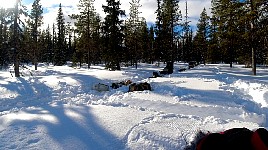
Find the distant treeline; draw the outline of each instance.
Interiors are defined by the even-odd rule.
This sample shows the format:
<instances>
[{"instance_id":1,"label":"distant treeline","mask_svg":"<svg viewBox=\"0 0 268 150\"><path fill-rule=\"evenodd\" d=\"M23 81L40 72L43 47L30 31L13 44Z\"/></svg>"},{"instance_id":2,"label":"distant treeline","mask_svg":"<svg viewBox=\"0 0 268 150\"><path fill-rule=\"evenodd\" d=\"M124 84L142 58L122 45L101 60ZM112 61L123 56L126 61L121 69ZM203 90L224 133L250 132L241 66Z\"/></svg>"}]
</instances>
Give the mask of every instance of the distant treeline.
<instances>
[{"instance_id":1,"label":"distant treeline","mask_svg":"<svg viewBox=\"0 0 268 150\"><path fill-rule=\"evenodd\" d=\"M167 62L182 61L196 61L200 63L230 63L237 62L247 64L251 64L252 60L255 60L257 64L266 64L267 60L268 44L267 45L268 35L268 0L212 0L212 15L208 16L205 7L201 13L196 32L190 26L188 14L182 17L179 5L179 0L156 0L158 8L155 12L157 15L155 25L148 27L145 18L139 16L140 0L132 0L130 3L130 13L126 19L122 20L125 15L125 11L120 8L120 1L116 0L106 0L108 4L103 4L103 10L106 14L106 18L101 18L94 8L94 0L80 0L78 7L80 14L68 14L74 23L74 25L70 22L65 22L66 14L63 14L63 8L60 3L55 24L48 26L46 30L41 29L43 22L43 9L40 4L40 0L35 0L29 13L24 5L19 3L18 8L0 8L0 66L2 67L15 62L24 63L32 63L36 65L37 70L37 62L47 62L56 65L63 65L67 61L71 61L75 64L87 63L89 68L91 64L105 63L108 68L113 68L119 70L122 63L129 65L135 65L139 62L152 63L159 61ZM27 20L21 20L22 16L26 16Z\"/></svg>"}]
</instances>

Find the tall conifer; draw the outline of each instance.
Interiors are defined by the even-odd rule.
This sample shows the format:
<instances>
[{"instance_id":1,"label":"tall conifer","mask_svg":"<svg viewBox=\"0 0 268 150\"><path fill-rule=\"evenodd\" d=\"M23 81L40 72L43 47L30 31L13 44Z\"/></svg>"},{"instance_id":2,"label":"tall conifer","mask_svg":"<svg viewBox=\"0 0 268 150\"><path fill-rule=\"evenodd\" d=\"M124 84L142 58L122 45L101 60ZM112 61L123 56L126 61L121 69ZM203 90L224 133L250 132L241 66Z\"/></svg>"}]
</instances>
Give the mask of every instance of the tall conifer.
<instances>
[{"instance_id":1,"label":"tall conifer","mask_svg":"<svg viewBox=\"0 0 268 150\"><path fill-rule=\"evenodd\" d=\"M206 63L208 51L208 41L209 27L209 18L207 14L205 7L200 15L200 18L198 23L197 24L197 32L194 38L194 42L195 48L194 46L196 61Z\"/></svg>"},{"instance_id":2,"label":"tall conifer","mask_svg":"<svg viewBox=\"0 0 268 150\"><path fill-rule=\"evenodd\" d=\"M42 6L40 3L40 0L35 0L32 5L31 13L30 14L31 22L30 26L31 25L32 34L34 45L33 43L34 47L34 61L33 61L35 66L35 70L37 70L37 62L38 60L37 61L38 48L39 50L38 45L38 27L40 27L41 26L43 22L42 21L43 17L42 16L43 11Z\"/></svg>"},{"instance_id":3,"label":"tall conifer","mask_svg":"<svg viewBox=\"0 0 268 150\"><path fill-rule=\"evenodd\" d=\"M77 52L76 54L80 53L79 57L83 57L78 59L80 60L84 60L88 63L88 68L90 68L90 65L93 60L97 60L93 57L97 57L96 53L98 53L99 49L99 45L97 44L99 41L100 17L98 13L96 13L96 11L94 7L94 0L80 0L78 6L78 10L81 12L78 14L73 14L72 13L71 18L75 20L75 24L76 30L78 34L78 47ZM100 57L99 54L98 57Z\"/></svg>"},{"instance_id":4,"label":"tall conifer","mask_svg":"<svg viewBox=\"0 0 268 150\"><path fill-rule=\"evenodd\" d=\"M66 63L66 57L65 40L65 20L62 9L62 5L60 4L59 3L59 7L58 14L56 19L57 21L57 31L58 29L57 37L55 53L54 58L54 65L62 65Z\"/></svg>"},{"instance_id":5,"label":"tall conifer","mask_svg":"<svg viewBox=\"0 0 268 150\"><path fill-rule=\"evenodd\" d=\"M130 56L131 63L132 65L135 61L136 69L137 67L138 59L139 61L142 57L142 53L145 51L142 46L143 42L146 42L142 40L143 25L145 24L145 28L146 26L145 20L144 18L139 16L139 14L142 12L139 12L139 8L141 7L140 2L140 0L132 0L130 3L130 8L129 19L128 17L126 21L125 36L125 43L128 51L127 55Z\"/></svg>"},{"instance_id":6,"label":"tall conifer","mask_svg":"<svg viewBox=\"0 0 268 150\"><path fill-rule=\"evenodd\" d=\"M104 26L103 24L104 33L103 35L105 39L106 47L105 56L106 54L106 59L111 66L111 67L115 67L115 69L119 70L121 69L120 64L122 57L123 53L123 49L122 45L123 41L123 28L124 30L123 22L124 21L119 18L121 16L125 16L125 11L121 10L120 7L120 1L118 0L106 0L107 4L106 6L103 5L104 12L106 13L106 17L104 19Z\"/></svg>"}]
</instances>

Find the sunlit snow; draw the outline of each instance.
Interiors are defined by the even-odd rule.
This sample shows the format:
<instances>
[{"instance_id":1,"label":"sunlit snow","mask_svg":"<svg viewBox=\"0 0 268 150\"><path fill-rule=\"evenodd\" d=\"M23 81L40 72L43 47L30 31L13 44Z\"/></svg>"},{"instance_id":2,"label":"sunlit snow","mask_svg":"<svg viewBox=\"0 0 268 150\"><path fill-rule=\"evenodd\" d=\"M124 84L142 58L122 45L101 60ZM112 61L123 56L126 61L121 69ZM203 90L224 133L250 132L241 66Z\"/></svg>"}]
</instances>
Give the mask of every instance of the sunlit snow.
<instances>
[{"instance_id":1,"label":"sunlit snow","mask_svg":"<svg viewBox=\"0 0 268 150\"><path fill-rule=\"evenodd\" d=\"M251 70L235 64L233 69L224 64L210 65L201 65L183 72L178 72L178 68L187 67L185 63L175 63L173 74L157 78L151 78L153 71L159 71L164 68L165 64L156 65L139 64L137 69L133 67L122 67L122 71L111 71L105 70L103 65L91 66L91 69L77 67L73 69L69 64L65 66L55 66L39 63L38 70L34 71L34 66L26 66L30 69L20 70L23 76L16 79L10 70L0 70L0 149L32 149L71 150L76 149L105 150L109 149L124 150L150 149L181 150L190 142L199 130L217 132L236 127L245 127L253 130L259 127L268 127L268 73L267 69L258 68L258 76L251 76ZM128 86L101 92L91 89L94 85L99 83L111 86L114 82L119 82L129 80L135 83L148 82L152 87L152 91L144 91L128 92Z\"/></svg>"}]
</instances>

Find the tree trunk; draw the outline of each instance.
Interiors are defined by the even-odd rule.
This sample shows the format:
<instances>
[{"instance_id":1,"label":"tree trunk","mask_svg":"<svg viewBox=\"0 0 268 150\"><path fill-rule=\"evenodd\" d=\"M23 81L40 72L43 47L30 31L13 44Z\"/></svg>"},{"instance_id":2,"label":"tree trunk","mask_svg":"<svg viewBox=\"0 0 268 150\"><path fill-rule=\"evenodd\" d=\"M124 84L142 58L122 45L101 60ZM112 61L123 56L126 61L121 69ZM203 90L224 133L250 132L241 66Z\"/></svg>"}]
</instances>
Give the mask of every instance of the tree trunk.
<instances>
[{"instance_id":1,"label":"tree trunk","mask_svg":"<svg viewBox=\"0 0 268 150\"><path fill-rule=\"evenodd\" d=\"M17 34L18 30L17 32L18 25L17 21L18 17L18 6L19 0L16 0L15 11L14 26L14 63L15 77L20 77L19 71L19 67L18 54L18 46L17 48L18 42L17 44L18 40L18 32Z\"/></svg>"},{"instance_id":2,"label":"tree trunk","mask_svg":"<svg viewBox=\"0 0 268 150\"><path fill-rule=\"evenodd\" d=\"M254 16L253 17L251 21L251 39L252 55L252 71L253 75L256 75L256 51L254 47L254 27L255 13L254 15L255 9L253 4L253 0L250 0L251 8L251 14L252 12Z\"/></svg>"}]
</instances>

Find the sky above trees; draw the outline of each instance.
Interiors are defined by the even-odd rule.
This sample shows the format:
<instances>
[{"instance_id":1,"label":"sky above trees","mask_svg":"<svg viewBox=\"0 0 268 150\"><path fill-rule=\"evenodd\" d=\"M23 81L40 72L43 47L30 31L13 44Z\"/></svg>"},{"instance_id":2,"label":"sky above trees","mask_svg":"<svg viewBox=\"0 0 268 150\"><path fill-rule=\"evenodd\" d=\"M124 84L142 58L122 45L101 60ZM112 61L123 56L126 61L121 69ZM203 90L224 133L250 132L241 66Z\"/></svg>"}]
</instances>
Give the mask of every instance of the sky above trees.
<instances>
[{"instance_id":1,"label":"sky above trees","mask_svg":"<svg viewBox=\"0 0 268 150\"><path fill-rule=\"evenodd\" d=\"M63 8L63 14L64 12L66 22L67 22L71 21L68 15L73 14L77 12L78 14L78 11L76 7L79 1L80 0L41 0L41 2L40 2L44 9L44 26L47 27L47 24L53 24L53 22L55 22L57 14L59 4L61 3ZM190 25L194 27L195 27L197 22L204 7L207 9L208 15L210 15L211 0L188 0L188 12L189 20L191 21ZM157 7L157 3L156 0L141 0L140 3L142 6L140 9L141 14L140 15L141 17L145 17L146 20L149 25L155 23L156 18L156 14L155 12ZM95 0L95 8L97 12L101 15L102 19L105 17L105 13L103 12L102 5L106 5L106 0ZM125 10L127 15L128 15L130 6L129 2L132 0L121 0L121 9ZM180 0L180 8L182 12L182 15L185 16L185 4L186 4L185 0ZM22 3L27 6L28 9L30 9L32 4L34 0L22 0Z\"/></svg>"}]
</instances>

